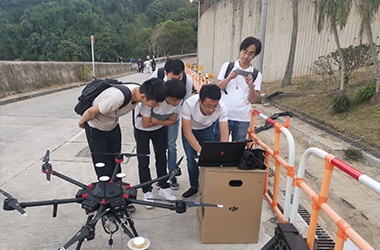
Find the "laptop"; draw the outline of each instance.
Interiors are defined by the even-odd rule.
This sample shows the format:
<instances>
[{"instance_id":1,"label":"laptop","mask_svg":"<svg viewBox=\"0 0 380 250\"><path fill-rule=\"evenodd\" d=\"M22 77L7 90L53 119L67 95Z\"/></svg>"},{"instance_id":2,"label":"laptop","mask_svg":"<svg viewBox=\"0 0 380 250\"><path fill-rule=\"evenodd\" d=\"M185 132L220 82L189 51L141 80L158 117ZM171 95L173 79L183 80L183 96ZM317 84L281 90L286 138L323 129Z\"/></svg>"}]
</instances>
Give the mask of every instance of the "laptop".
<instances>
[{"instance_id":1,"label":"laptop","mask_svg":"<svg viewBox=\"0 0 380 250\"><path fill-rule=\"evenodd\" d=\"M209 166L221 166L219 165L228 166L238 166L244 150L247 144L247 141L227 142L206 141L203 144L201 152L199 156L198 162L198 166L206 167Z\"/></svg>"}]
</instances>

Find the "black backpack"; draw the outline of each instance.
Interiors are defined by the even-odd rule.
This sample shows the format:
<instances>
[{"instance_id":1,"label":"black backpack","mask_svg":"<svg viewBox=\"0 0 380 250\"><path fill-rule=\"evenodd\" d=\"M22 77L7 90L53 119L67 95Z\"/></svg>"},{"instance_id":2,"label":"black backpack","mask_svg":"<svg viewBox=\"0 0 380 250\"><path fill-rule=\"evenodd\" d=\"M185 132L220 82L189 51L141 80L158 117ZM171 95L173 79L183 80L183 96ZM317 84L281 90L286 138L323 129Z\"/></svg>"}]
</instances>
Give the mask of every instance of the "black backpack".
<instances>
[{"instance_id":1,"label":"black backpack","mask_svg":"<svg viewBox=\"0 0 380 250\"><path fill-rule=\"evenodd\" d=\"M227 78L232 70L234 66L235 62L230 62L226 70L224 78ZM253 83L255 81L258 75L259 72L255 67L252 73L251 74L253 79ZM228 94L226 90L224 89L225 94Z\"/></svg>"},{"instance_id":2,"label":"black backpack","mask_svg":"<svg viewBox=\"0 0 380 250\"><path fill-rule=\"evenodd\" d=\"M120 84L133 84L140 85L136 83L125 83L118 81L114 79L105 79L96 79L89 83L83 90L81 94L78 98L78 102L74 109L78 115L82 115L87 109L91 107L94 100L98 95L106 89L110 87L114 87L118 89L123 93L124 97L124 101L120 108L124 107L130 102L131 98L131 92L129 88Z\"/></svg>"}]
</instances>

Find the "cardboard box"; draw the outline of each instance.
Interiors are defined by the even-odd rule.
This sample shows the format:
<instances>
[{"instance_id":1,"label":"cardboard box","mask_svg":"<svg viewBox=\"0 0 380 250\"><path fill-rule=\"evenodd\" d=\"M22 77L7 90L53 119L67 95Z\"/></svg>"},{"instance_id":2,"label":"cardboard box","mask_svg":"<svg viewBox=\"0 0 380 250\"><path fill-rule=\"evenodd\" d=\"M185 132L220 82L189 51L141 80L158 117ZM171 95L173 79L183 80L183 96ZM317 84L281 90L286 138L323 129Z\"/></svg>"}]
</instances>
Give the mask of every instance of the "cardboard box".
<instances>
[{"instance_id":1,"label":"cardboard box","mask_svg":"<svg viewBox=\"0 0 380 250\"><path fill-rule=\"evenodd\" d=\"M205 207L199 207L197 211L199 225L203 243L258 243L260 226L265 174L265 170L241 170L236 167L225 167L214 184L205 194L200 200L200 202L223 205L223 208ZM199 186L199 195L202 195L212 184L220 171L220 167L200 167Z\"/></svg>"}]
</instances>

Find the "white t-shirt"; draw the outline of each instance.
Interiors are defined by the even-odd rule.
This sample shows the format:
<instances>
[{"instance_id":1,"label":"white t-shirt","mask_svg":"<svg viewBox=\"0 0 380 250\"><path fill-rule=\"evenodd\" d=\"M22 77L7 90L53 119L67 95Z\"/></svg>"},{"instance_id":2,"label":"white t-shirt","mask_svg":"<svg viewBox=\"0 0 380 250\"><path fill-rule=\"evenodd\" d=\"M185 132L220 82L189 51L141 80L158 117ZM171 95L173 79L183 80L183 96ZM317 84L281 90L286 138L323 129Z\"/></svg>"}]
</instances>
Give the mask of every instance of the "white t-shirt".
<instances>
[{"instance_id":1,"label":"white t-shirt","mask_svg":"<svg viewBox=\"0 0 380 250\"><path fill-rule=\"evenodd\" d=\"M124 94L118 89L114 87L110 87L105 90L96 97L93 102L93 106L98 105L100 112L96 117L88 121L88 124L92 127L98 129L102 131L110 131L116 127L118 123L119 117L128 113L136 107L137 103L133 104L130 102L124 107L120 109L118 108L124 103ZM124 84L124 86L128 87L131 91L136 88L140 86L136 84Z\"/></svg>"},{"instance_id":2,"label":"white t-shirt","mask_svg":"<svg viewBox=\"0 0 380 250\"><path fill-rule=\"evenodd\" d=\"M227 109L224 103L221 100L217 109L210 115L205 116L201 113L200 106L198 99L199 99L199 93L187 99L182 108L182 118L187 120L191 120L192 129L197 130L204 129L210 127L217 119L220 122L228 121L228 114Z\"/></svg>"},{"instance_id":3,"label":"white t-shirt","mask_svg":"<svg viewBox=\"0 0 380 250\"><path fill-rule=\"evenodd\" d=\"M251 104L249 98L249 87L245 81L244 77L238 75L236 78L231 80L227 85L225 89L228 94L225 93L225 91L222 91L222 96L221 101L223 101L227 107L228 111L228 119L236 121L250 122L251 115L250 112L251 108ZM229 62L225 62L220 71L217 80L225 80L225 75ZM254 89L259 91L261 88L262 74L259 72L255 81L254 82L255 87ZM251 72L253 72L253 66L251 65L246 69L242 69L240 66L238 59L234 64L233 70L240 69Z\"/></svg>"},{"instance_id":4,"label":"white t-shirt","mask_svg":"<svg viewBox=\"0 0 380 250\"><path fill-rule=\"evenodd\" d=\"M142 116L147 117L155 116L156 118L160 120L164 120L168 118L171 114L175 113L179 113L179 111L180 105L176 106L176 107L169 104L164 100L165 101L161 102L159 106L154 108L153 109L141 103L139 103L135 110L135 127L140 130L147 131L154 131L159 129L164 126L162 125L157 125L147 128L143 128L142 123Z\"/></svg>"},{"instance_id":5,"label":"white t-shirt","mask_svg":"<svg viewBox=\"0 0 380 250\"><path fill-rule=\"evenodd\" d=\"M150 66L150 60L149 62L148 60L144 62L146 68L149 68Z\"/></svg>"}]
</instances>

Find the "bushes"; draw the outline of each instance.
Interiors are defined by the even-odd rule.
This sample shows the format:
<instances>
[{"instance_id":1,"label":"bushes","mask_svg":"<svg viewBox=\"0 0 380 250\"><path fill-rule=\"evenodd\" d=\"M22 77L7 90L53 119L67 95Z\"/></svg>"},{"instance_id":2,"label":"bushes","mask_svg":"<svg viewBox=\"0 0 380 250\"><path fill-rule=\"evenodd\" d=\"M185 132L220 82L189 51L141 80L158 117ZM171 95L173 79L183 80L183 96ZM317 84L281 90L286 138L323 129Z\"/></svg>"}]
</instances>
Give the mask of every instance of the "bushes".
<instances>
[{"instance_id":1,"label":"bushes","mask_svg":"<svg viewBox=\"0 0 380 250\"><path fill-rule=\"evenodd\" d=\"M372 97L375 93L376 89L376 84L374 83L370 83L360 88L353 98L353 104L358 105L367 102L369 102Z\"/></svg>"},{"instance_id":2,"label":"bushes","mask_svg":"<svg viewBox=\"0 0 380 250\"><path fill-rule=\"evenodd\" d=\"M329 105L331 113L334 114L341 113L349 110L351 101L350 101L349 97L345 94L341 94L334 97L330 100Z\"/></svg>"},{"instance_id":3,"label":"bushes","mask_svg":"<svg viewBox=\"0 0 380 250\"><path fill-rule=\"evenodd\" d=\"M348 148L343 150L345 157L345 159L350 160L357 161L362 159L363 157L362 152L358 149L351 147Z\"/></svg>"},{"instance_id":4,"label":"bushes","mask_svg":"<svg viewBox=\"0 0 380 250\"><path fill-rule=\"evenodd\" d=\"M370 101L376 90L376 84L374 83L370 83L363 86L361 87L353 97L352 102L350 99L346 94L340 94L332 98L329 103L329 107L332 114L336 114L341 113L348 111L351 106L354 105L356 106Z\"/></svg>"}]
</instances>

